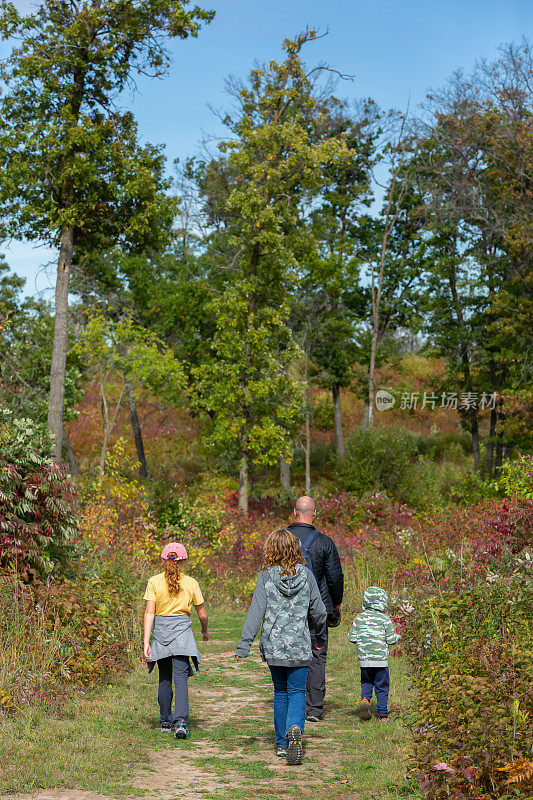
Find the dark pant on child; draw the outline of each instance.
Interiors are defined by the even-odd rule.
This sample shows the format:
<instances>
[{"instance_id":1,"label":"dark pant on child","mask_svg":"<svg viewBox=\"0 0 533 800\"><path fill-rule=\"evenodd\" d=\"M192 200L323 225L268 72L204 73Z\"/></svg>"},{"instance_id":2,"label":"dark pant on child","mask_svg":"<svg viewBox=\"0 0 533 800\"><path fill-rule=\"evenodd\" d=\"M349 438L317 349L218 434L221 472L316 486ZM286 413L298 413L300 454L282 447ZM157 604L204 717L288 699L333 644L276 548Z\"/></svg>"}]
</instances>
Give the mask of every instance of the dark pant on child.
<instances>
[{"instance_id":1,"label":"dark pant on child","mask_svg":"<svg viewBox=\"0 0 533 800\"><path fill-rule=\"evenodd\" d=\"M159 675L158 700L160 708L160 723L173 724L181 719L188 721L189 712L188 691L189 658L185 656L173 656L157 660ZM175 705L174 714L172 714L173 685L173 678L175 690Z\"/></svg>"},{"instance_id":2,"label":"dark pant on child","mask_svg":"<svg viewBox=\"0 0 533 800\"><path fill-rule=\"evenodd\" d=\"M328 644L327 639L324 647L320 650L316 650L316 638L314 629L310 629L312 652L312 659L308 669L306 695L306 712L307 716L315 716L320 717L324 711L324 701L326 689L326 684L325 675Z\"/></svg>"},{"instance_id":3,"label":"dark pant on child","mask_svg":"<svg viewBox=\"0 0 533 800\"><path fill-rule=\"evenodd\" d=\"M292 725L296 725L304 732L306 702L305 699L307 672L308 667L286 667L269 665L274 687L274 722L277 747L285 749L289 746L287 735L289 729Z\"/></svg>"},{"instance_id":4,"label":"dark pant on child","mask_svg":"<svg viewBox=\"0 0 533 800\"><path fill-rule=\"evenodd\" d=\"M388 717L387 704L390 684L388 667L361 667L361 699L365 699L370 703L374 689L377 701L377 709L378 717L383 718Z\"/></svg>"}]
</instances>

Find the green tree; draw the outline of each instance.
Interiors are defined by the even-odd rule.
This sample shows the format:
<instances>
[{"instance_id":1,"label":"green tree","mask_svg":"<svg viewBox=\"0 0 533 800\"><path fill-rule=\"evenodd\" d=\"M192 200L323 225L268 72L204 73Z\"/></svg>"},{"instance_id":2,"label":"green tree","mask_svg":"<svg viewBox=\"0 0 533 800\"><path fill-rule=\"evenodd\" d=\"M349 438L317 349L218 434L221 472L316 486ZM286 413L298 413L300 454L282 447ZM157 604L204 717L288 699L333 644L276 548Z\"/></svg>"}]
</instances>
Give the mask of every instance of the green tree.
<instances>
[{"instance_id":1,"label":"green tree","mask_svg":"<svg viewBox=\"0 0 533 800\"><path fill-rule=\"evenodd\" d=\"M100 311L90 316L80 341L76 346L88 370L98 382L100 396L103 433L98 468L99 481L104 480L105 462L109 439L115 426L124 395L133 390L132 381L136 381L172 405L177 404L182 398L185 385L185 379L182 368L172 352L154 333L140 326L127 314L117 319L106 318Z\"/></svg>"},{"instance_id":2,"label":"green tree","mask_svg":"<svg viewBox=\"0 0 533 800\"><path fill-rule=\"evenodd\" d=\"M52 310L46 302L32 298L21 298L21 292L25 281L9 271L8 265L0 258L0 402L3 407L11 410L17 418L29 418L42 425L46 420L49 392L49 379L54 333L54 319ZM69 420L75 416L75 405L81 398L81 380L84 367L70 348L68 355L65 374L64 419ZM62 446L65 450L71 473L77 476L78 467L66 432L63 428Z\"/></svg>"},{"instance_id":3,"label":"green tree","mask_svg":"<svg viewBox=\"0 0 533 800\"><path fill-rule=\"evenodd\" d=\"M503 48L495 63L479 62L471 76L455 76L442 91L432 96L426 130L419 147L420 181L431 231L432 265L427 273L430 296L427 311L427 328L441 352L447 356L449 370L464 393L477 392L478 403L460 411L472 435L475 467L480 466L479 419L479 396L497 394L499 402L490 404L489 430L485 454L485 468L488 474L498 470L514 445L527 443L527 408L533 364L531 357L532 283L531 255L533 206L530 177L533 167L532 98L531 81L532 57L527 42Z\"/></svg>"},{"instance_id":4,"label":"green tree","mask_svg":"<svg viewBox=\"0 0 533 800\"><path fill-rule=\"evenodd\" d=\"M211 246L224 253L226 280L222 295L216 304L217 326L213 347L213 359L197 372L203 388L199 403L213 417L214 439L228 447L231 440L240 464L239 507L246 513L248 501L248 474L250 462L275 465L282 455L290 458L295 425L302 398L297 381L291 380L290 366L297 353L288 324L288 291L297 277L297 254L306 235L302 208L314 198L323 185L325 167L346 155L344 136L325 130L320 134L313 122L326 107L313 91L313 81L301 62L300 52L305 43L317 37L311 29L293 40L284 40L285 60L252 69L248 84L238 86L239 107L236 117L225 118L234 138L221 143L222 161L204 165L200 178L209 212L220 220L220 227L214 230Z\"/></svg>"},{"instance_id":5,"label":"green tree","mask_svg":"<svg viewBox=\"0 0 533 800\"><path fill-rule=\"evenodd\" d=\"M24 16L12 4L3 0L0 9L0 36L20 39L0 68L0 76L5 88L0 104L0 161L3 177L0 193L0 214L6 219L7 231L16 237L24 236L59 247L55 305L55 323L48 422L55 439L55 456L60 457L68 328L68 289L73 252L77 246L86 252L107 242L137 248L165 237L175 204L165 194L168 182L162 178L163 160L161 150L150 145L140 146L133 115L117 111L116 96L128 85L133 85L133 74L162 76L169 64L165 43L168 38L196 36L201 22L212 20L213 13L177 0L86 0L78 4L60 0L42 0L34 12Z\"/></svg>"},{"instance_id":6,"label":"green tree","mask_svg":"<svg viewBox=\"0 0 533 800\"><path fill-rule=\"evenodd\" d=\"M365 233L361 225L361 213L372 202L371 171L376 156L375 143L379 113L371 100L362 103L356 115L348 115L344 107L338 108L328 127L344 135L347 151L344 158L326 166L324 174L324 187L310 216L309 231L312 245L303 260L304 264L294 302L295 333L310 358L315 381L332 391L337 449L339 455L344 456L344 442L340 396L340 389L351 384L356 351L354 339L355 327L363 315L367 301L366 294L360 283L360 271Z\"/></svg>"}]
</instances>

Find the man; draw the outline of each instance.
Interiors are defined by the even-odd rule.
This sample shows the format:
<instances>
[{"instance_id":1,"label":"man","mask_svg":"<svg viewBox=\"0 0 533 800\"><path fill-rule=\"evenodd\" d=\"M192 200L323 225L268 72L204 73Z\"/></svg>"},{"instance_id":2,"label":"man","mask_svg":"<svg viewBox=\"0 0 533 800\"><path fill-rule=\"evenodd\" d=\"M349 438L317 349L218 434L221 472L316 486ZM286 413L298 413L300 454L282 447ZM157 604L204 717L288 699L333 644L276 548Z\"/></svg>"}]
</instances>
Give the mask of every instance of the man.
<instances>
[{"instance_id":1,"label":"man","mask_svg":"<svg viewBox=\"0 0 533 800\"><path fill-rule=\"evenodd\" d=\"M311 497L303 496L297 500L294 512L296 522L291 523L288 528L308 550L312 566L328 616L339 610L342 602L344 584L343 573L337 549L331 538L317 530L313 523L316 516L315 502ZM306 693L306 720L317 723L324 713L325 676L327 645L319 650L316 645L315 630L310 627L313 658L308 670Z\"/></svg>"}]
</instances>

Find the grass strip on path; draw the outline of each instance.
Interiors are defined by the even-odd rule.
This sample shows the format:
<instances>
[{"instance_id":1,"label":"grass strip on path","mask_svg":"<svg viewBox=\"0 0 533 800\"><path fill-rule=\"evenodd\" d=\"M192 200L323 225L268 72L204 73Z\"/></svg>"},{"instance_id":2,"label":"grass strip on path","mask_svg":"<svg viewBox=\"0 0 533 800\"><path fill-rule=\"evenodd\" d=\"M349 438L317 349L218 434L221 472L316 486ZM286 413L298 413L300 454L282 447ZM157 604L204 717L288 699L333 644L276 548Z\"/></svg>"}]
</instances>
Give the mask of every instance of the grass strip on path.
<instances>
[{"instance_id":1,"label":"grass strip on path","mask_svg":"<svg viewBox=\"0 0 533 800\"><path fill-rule=\"evenodd\" d=\"M79 789L79 800L102 795L109 798L146 797L162 800L210 800L255 800L259 798L285 798L323 800L356 797L360 800L394 800L418 793L418 788L403 778L402 750L409 746L409 736L400 719L409 699L408 676L403 659L391 659L390 725L381 725L376 717L363 724L355 714L360 688L355 647L347 641L347 625L331 630L328 660L328 689L325 719L316 724L308 723L305 734L306 753L303 766L291 768L275 756L273 722L273 691L267 666L260 663L256 645L249 659L238 662L232 657L241 632L243 615L214 609L210 613L211 642L200 646L205 657L200 680L189 680L191 707L191 739L179 742L158 730L157 675L148 676L144 665L120 681L88 696L81 693L61 717L47 716L35 706L2 722L0 742L0 792L35 792L44 786L46 800L63 800L77 796L68 790Z\"/></svg>"}]
</instances>

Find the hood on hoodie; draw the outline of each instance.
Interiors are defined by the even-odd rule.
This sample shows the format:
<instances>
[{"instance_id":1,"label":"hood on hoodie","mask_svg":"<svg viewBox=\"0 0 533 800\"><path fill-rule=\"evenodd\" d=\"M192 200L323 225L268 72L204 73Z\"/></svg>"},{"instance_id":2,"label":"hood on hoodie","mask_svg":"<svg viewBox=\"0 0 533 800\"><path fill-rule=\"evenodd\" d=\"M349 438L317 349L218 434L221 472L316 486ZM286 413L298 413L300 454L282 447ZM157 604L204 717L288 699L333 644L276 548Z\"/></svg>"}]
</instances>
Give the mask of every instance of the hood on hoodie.
<instances>
[{"instance_id":1,"label":"hood on hoodie","mask_svg":"<svg viewBox=\"0 0 533 800\"><path fill-rule=\"evenodd\" d=\"M365 589L363 600L363 610L372 610L384 613L386 611L388 604L388 597L386 592L379 587L372 586Z\"/></svg>"},{"instance_id":2,"label":"hood on hoodie","mask_svg":"<svg viewBox=\"0 0 533 800\"><path fill-rule=\"evenodd\" d=\"M294 575L282 574L278 565L269 567L268 571L273 582L280 592L287 597L291 597L299 593L303 587L307 584L307 569L303 564L298 564Z\"/></svg>"}]
</instances>

